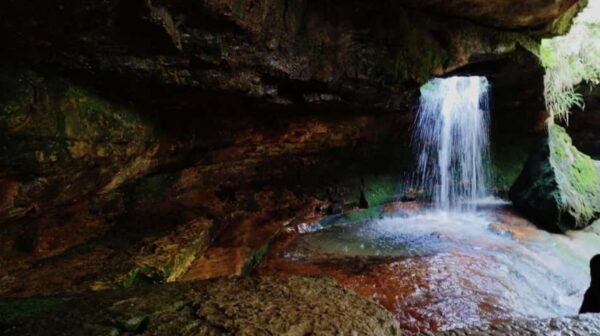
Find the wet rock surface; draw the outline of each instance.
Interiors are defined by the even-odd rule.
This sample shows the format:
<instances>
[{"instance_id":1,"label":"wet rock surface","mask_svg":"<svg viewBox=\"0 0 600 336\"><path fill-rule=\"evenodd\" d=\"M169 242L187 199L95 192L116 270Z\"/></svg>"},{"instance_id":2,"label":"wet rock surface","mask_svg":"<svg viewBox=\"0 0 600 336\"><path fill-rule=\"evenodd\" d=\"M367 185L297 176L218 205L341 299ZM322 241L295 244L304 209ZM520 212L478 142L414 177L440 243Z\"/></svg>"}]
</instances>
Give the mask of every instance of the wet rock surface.
<instances>
[{"instance_id":1,"label":"wet rock surface","mask_svg":"<svg viewBox=\"0 0 600 336\"><path fill-rule=\"evenodd\" d=\"M32 298L18 301L0 301L0 331L5 335L122 335L129 334L152 335L307 335L357 334L362 335L393 336L401 334L398 322L382 307L340 287L332 279L283 276L279 277L242 278L166 285L140 290L102 292L69 297Z\"/></svg>"},{"instance_id":2,"label":"wet rock surface","mask_svg":"<svg viewBox=\"0 0 600 336\"><path fill-rule=\"evenodd\" d=\"M387 205L378 211L369 210L343 215L341 220L321 219L318 226L308 223L288 228L285 233L276 239L256 271L260 274L328 275L336 279L338 283L364 297L376 301L390 311L401 324L405 335L416 335L426 330L431 332L498 324L527 319L542 319L554 316L569 316L577 312L589 283L588 272L589 258L597 253L598 227L594 225L566 236L551 234L538 228L520 215L512 206L501 203L484 208L474 217L464 214L423 213L422 205L414 202L400 202Z\"/></svg>"},{"instance_id":3,"label":"wet rock surface","mask_svg":"<svg viewBox=\"0 0 600 336\"><path fill-rule=\"evenodd\" d=\"M434 333L422 333L423 336L487 336L506 335L511 336L532 335L560 335L569 336L592 335L600 334L600 314L584 314L572 317L562 317L550 319L538 320L523 320L500 324L482 326L465 329L458 329L449 331Z\"/></svg>"}]
</instances>

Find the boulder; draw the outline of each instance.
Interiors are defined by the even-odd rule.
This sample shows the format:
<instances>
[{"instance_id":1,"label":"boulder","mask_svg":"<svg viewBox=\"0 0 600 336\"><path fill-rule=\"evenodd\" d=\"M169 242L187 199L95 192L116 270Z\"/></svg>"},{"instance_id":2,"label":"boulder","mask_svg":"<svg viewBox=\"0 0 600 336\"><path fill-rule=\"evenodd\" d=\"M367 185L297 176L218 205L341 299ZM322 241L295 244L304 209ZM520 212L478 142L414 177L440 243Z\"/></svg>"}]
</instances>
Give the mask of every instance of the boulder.
<instances>
[{"instance_id":1,"label":"boulder","mask_svg":"<svg viewBox=\"0 0 600 336\"><path fill-rule=\"evenodd\" d=\"M509 196L515 207L538 226L551 232L564 232L571 230L584 228L600 217L600 171L598 163L579 151L572 145L571 140L564 128L554 125L549 128L549 135L527 160L521 173L510 189Z\"/></svg>"},{"instance_id":2,"label":"boulder","mask_svg":"<svg viewBox=\"0 0 600 336\"><path fill-rule=\"evenodd\" d=\"M0 332L4 335L112 335L138 334L147 335L364 335L393 336L400 335L400 327L392 314L376 303L360 297L354 293L344 289L329 278L283 276L272 277L221 278L217 280L158 285L144 289L104 291L75 296L34 298L15 300L0 300Z\"/></svg>"}]
</instances>

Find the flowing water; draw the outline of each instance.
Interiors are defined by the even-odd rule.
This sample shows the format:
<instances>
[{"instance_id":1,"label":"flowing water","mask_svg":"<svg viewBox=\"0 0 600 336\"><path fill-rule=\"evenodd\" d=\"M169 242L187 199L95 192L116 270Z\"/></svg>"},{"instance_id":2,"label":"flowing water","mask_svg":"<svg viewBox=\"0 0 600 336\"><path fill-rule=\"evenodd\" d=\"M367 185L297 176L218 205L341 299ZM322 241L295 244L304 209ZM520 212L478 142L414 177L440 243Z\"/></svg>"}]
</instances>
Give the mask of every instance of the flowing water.
<instances>
[{"instance_id":1,"label":"flowing water","mask_svg":"<svg viewBox=\"0 0 600 336\"><path fill-rule=\"evenodd\" d=\"M472 208L473 201L486 195L489 167L489 138L488 134L489 122L488 83L485 77L452 77L445 79L434 79L421 88L420 108L418 112L413 142L418 152L418 164L419 182L426 192L434 197L436 207L446 210L461 208Z\"/></svg>"},{"instance_id":2,"label":"flowing water","mask_svg":"<svg viewBox=\"0 0 600 336\"><path fill-rule=\"evenodd\" d=\"M580 232L563 235L551 234L540 230L519 216L509 204L495 203L486 205L480 203L478 212L463 213L427 210L412 212L382 212L380 219L337 224L312 233L298 235L290 233L272 245L272 250L259 267L259 272L265 274L279 273L333 276L340 284L380 303L394 314L401 324L407 335L425 331L436 331L525 318L540 318L573 315L577 313L590 280L588 265L590 258L600 251L600 223Z\"/></svg>"},{"instance_id":3,"label":"flowing water","mask_svg":"<svg viewBox=\"0 0 600 336\"><path fill-rule=\"evenodd\" d=\"M423 87L414 140L417 146L420 181L424 190L433 197L433 208L412 202L391 204L383 208L364 210L377 215L368 220L354 221L342 216L339 221L323 221L317 225L302 224L298 227L325 227L319 231L299 235L300 229L288 233L275 242L258 271L264 273L283 273L333 276L342 285L379 302L393 313L400 322L406 334L449 329L523 318L540 318L576 314L589 281L588 260L600 250L600 223L585 230L567 235L556 235L541 231L517 214L508 202L486 197L489 159L487 81L480 77L456 77L435 80Z\"/></svg>"}]
</instances>

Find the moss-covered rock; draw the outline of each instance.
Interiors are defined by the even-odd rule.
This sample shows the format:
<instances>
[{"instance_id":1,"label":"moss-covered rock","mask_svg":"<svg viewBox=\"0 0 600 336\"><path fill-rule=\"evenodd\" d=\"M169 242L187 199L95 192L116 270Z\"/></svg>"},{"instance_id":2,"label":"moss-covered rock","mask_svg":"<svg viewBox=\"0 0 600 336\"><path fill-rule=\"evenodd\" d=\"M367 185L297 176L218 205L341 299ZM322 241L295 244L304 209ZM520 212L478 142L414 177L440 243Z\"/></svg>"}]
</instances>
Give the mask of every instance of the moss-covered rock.
<instances>
[{"instance_id":1,"label":"moss-covered rock","mask_svg":"<svg viewBox=\"0 0 600 336\"><path fill-rule=\"evenodd\" d=\"M535 143L537 139L529 138L522 136L515 139L496 139L498 142L494 144L492 155L493 170L492 187L495 194L503 197L507 196L511 187L520 175L524 165L533 149Z\"/></svg>"},{"instance_id":2,"label":"moss-covered rock","mask_svg":"<svg viewBox=\"0 0 600 336\"><path fill-rule=\"evenodd\" d=\"M574 229L580 229L589 225L600 216L600 172L598 164L588 156L578 151L572 144L570 138L563 127L553 125L548 128L550 133L543 143L528 159L520 175L510 189L510 198L516 207L539 226L552 232L564 232Z\"/></svg>"},{"instance_id":3,"label":"moss-covered rock","mask_svg":"<svg viewBox=\"0 0 600 336\"><path fill-rule=\"evenodd\" d=\"M362 190L366 207L373 207L379 206L393 201L398 200L402 197L402 181L400 176L386 175L375 175L364 178L364 184Z\"/></svg>"},{"instance_id":4,"label":"moss-covered rock","mask_svg":"<svg viewBox=\"0 0 600 336\"><path fill-rule=\"evenodd\" d=\"M561 197L560 207L562 212L566 212L573 217L577 228L583 228L591 223L600 216L600 163L593 160L587 155L581 152L573 146L571 139L564 128L557 125L550 125L549 133L550 162L554 170Z\"/></svg>"}]
</instances>

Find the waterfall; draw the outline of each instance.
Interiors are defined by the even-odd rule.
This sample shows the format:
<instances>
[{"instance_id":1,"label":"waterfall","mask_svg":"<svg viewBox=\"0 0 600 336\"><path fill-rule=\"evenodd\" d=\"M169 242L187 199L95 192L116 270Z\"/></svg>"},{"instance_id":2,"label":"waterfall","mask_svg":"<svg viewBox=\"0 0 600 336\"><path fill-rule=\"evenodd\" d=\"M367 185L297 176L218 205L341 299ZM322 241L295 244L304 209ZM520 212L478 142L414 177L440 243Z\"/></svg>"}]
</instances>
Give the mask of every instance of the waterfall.
<instances>
[{"instance_id":1,"label":"waterfall","mask_svg":"<svg viewBox=\"0 0 600 336\"><path fill-rule=\"evenodd\" d=\"M476 199L486 196L488 189L486 183L488 179L489 149L489 122L488 83L486 77L453 77L441 79L434 79L421 88L421 96L413 142L417 145L419 181L425 192L433 197L436 208L444 210L458 210L473 209Z\"/></svg>"}]
</instances>

